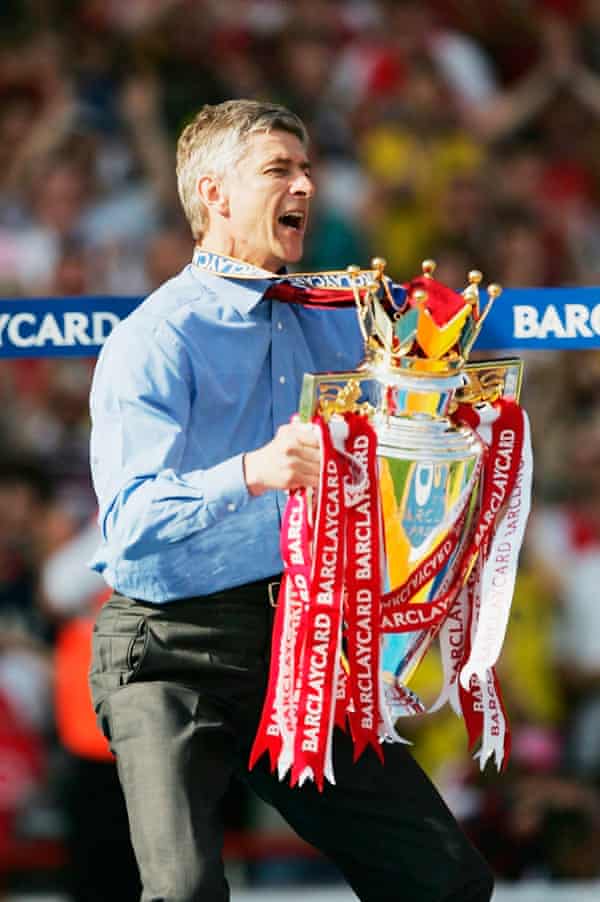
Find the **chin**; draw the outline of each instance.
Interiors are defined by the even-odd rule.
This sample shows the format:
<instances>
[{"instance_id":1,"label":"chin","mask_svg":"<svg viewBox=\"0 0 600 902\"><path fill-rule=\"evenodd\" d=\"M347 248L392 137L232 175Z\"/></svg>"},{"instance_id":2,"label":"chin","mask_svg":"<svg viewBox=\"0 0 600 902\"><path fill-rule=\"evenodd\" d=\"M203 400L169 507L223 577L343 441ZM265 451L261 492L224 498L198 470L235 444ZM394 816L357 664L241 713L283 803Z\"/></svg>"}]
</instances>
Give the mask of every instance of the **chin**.
<instances>
[{"instance_id":1,"label":"chin","mask_svg":"<svg viewBox=\"0 0 600 902\"><path fill-rule=\"evenodd\" d=\"M286 263L290 263L290 264L299 262L302 258L304 250L303 246L300 246L300 248L293 251L290 251L282 255L282 260Z\"/></svg>"}]
</instances>

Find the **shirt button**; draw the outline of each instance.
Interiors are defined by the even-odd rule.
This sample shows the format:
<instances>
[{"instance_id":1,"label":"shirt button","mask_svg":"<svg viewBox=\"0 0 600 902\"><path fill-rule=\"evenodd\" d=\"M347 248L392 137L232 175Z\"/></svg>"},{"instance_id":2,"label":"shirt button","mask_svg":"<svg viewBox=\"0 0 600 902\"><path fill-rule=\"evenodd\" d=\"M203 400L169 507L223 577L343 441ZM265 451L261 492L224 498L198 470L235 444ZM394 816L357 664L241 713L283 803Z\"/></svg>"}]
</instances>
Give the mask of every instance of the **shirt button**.
<instances>
[{"instance_id":1,"label":"shirt button","mask_svg":"<svg viewBox=\"0 0 600 902\"><path fill-rule=\"evenodd\" d=\"M227 506L227 510L230 512L234 512L236 509L236 505L233 503L228 503Z\"/></svg>"},{"instance_id":2,"label":"shirt button","mask_svg":"<svg viewBox=\"0 0 600 902\"><path fill-rule=\"evenodd\" d=\"M283 329L283 325L281 321L278 321L277 323L277 327L278 331L282 331Z\"/></svg>"},{"instance_id":3,"label":"shirt button","mask_svg":"<svg viewBox=\"0 0 600 902\"><path fill-rule=\"evenodd\" d=\"M279 381L281 384L285 384L286 380L286 377L282 375L282 376L279 377Z\"/></svg>"}]
</instances>

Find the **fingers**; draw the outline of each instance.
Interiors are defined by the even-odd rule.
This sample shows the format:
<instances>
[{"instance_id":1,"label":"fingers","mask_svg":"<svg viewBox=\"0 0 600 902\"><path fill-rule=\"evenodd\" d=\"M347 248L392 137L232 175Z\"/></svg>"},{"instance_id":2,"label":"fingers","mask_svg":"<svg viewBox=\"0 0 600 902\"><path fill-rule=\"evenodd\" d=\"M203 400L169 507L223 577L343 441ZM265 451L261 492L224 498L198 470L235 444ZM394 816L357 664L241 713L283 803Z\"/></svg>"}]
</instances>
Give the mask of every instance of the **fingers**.
<instances>
[{"instance_id":1,"label":"fingers","mask_svg":"<svg viewBox=\"0 0 600 902\"><path fill-rule=\"evenodd\" d=\"M319 481L321 458L320 444L318 433L313 425L294 421L279 428L274 439L262 448L244 455L244 472L247 486L251 494L256 495L268 489L276 489L291 490L302 487L316 487Z\"/></svg>"},{"instance_id":2,"label":"fingers","mask_svg":"<svg viewBox=\"0 0 600 902\"><path fill-rule=\"evenodd\" d=\"M279 428L278 432L285 433L289 432L291 435L295 436L300 443L310 447L320 448L319 434L316 426L312 423L307 423L301 422L296 416L290 424L285 425Z\"/></svg>"},{"instance_id":3,"label":"fingers","mask_svg":"<svg viewBox=\"0 0 600 902\"><path fill-rule=\"evenodd\" d=\"M321 454L318 433L312 424L293 422L285 426L280 427L274 441L277 447L278 465L281 469L281 476L285 483L284 488L291 489L303 486L316 487L319 481Z\"/></svg>"}]
</instances>

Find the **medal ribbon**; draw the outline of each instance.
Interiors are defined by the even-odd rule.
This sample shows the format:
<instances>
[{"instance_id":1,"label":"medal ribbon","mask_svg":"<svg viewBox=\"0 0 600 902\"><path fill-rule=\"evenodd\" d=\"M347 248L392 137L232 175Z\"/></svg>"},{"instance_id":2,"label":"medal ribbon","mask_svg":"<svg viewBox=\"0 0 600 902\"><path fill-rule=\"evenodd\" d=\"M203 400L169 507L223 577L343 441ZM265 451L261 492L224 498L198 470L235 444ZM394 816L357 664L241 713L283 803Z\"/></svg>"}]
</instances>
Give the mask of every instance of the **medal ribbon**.
<instances>
[{"instance_id":1,"label":"medal ribbon","mask_svg":"<svg viewBox=\"0 0 600 902\"><path fill-rule=\"evenodd\" d=\"M352 286L367 287L375 277L374 270L362 270L351 278L347 271L334 271L318 273L307 273L279 274L262 269L244 261L196 248L193 257L194 265L205 271L232 279L269 281L273 283L265 290L264 297L288 303L297 303L303 306L321 309L355 307L354 293ZM392 283L387 276L386 282Z\"/></svg>"}]
</instances>

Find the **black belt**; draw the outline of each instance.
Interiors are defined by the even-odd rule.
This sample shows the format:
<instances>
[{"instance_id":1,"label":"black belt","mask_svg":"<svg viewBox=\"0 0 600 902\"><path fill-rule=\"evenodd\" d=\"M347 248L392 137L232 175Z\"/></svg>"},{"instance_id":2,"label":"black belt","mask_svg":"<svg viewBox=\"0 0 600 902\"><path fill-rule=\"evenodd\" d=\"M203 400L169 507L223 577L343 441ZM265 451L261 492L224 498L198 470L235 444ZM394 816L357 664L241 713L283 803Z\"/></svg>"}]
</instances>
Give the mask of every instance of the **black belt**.
<instances>
[{"instance_id":1,"label":"black belt","mask_svg":"<svg viewBox=\"0 0 600 902\"><path fill-rule=\"evenodd\" d=\"M114 594L123 597L129 598L133 601L159 607L166 607L173 604L200 603L204 601L233 600L246 600L261 603L261 594L265 592L271 606L275 607L282 576L278 574L271 577L261 580L243 584L204 595L184 597L160 603L150 602L144 599L126 596L116 590Z\"/></svg>"}]
</instances>

